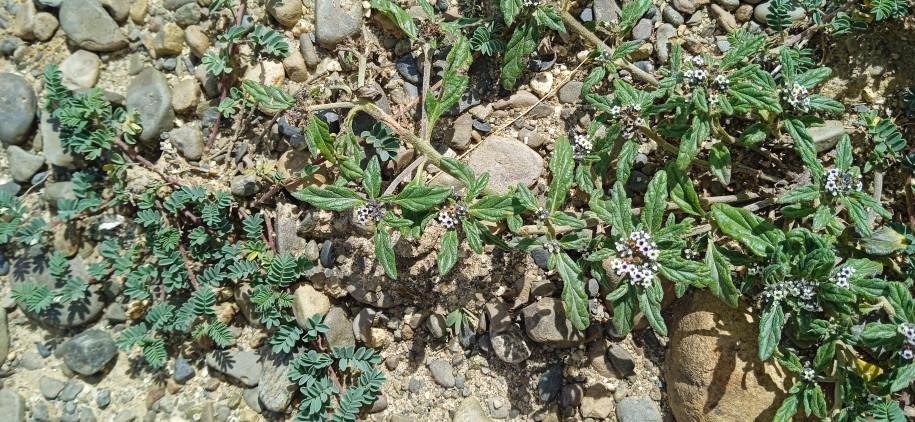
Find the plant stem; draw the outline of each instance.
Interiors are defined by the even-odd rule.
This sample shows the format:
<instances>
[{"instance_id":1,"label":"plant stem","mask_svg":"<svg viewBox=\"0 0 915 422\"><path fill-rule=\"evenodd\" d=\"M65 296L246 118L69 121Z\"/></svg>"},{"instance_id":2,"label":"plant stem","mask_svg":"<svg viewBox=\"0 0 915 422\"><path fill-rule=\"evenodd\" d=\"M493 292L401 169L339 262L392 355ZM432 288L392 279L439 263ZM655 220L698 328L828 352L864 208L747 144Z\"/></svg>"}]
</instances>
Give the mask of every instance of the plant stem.
<instances>
[{"instance_id":1,"label":"plant stem","mask_svg":"<svg viewBox=\"0 0 915 422\"><path fill-rule=\"evenodd\" d=\"M207 142L204 149L204 155L208 152L215 140L218 134L220 128L222 117L220 112L217 116ZM225 73L220 81L221 91L219 102L220 104L226 98L227 98L230 86L231 76L229 73ZM247 2L247 0L240 0L239 7L236 16L235 25L241 25L245 13ZM228 57L233 57L235 54L237 43L233 43L229 46Z\"/></svg>"},{"instance_id":2,"label":"plant stem","mask_svg":"<svg viewBox=\"0 0 915 422\"><path fill-rule=\"evenodd\" d=\"M570 14L566 11L562 11L561 17L566 27L585 39L599 49L611 55L615 50L602 41L598 36L586 28L580 23ZM625 69L638 79L655 87L659 84L658 80L648 73L637 67L623 58L615 60L616 66Z\"/></svg>"},{"instance_id":3,"label":"plant stem","mask_svg":"<svg viewBox=\"0 0 915 422\"><path fill-rule=\"evenodd\" d=\"M425 103L426 95L428 95L430 81L431 67L431 61L430 54L431 50L429 44L425 43L423 47L423 72L422 91L419 97L421 102ZM420 122L421 128L420 134L422 141L428 143L431 138L431 130L428 119L427 112L425 107L421 107L421 118Z\"/></svg>"}]
</instances>

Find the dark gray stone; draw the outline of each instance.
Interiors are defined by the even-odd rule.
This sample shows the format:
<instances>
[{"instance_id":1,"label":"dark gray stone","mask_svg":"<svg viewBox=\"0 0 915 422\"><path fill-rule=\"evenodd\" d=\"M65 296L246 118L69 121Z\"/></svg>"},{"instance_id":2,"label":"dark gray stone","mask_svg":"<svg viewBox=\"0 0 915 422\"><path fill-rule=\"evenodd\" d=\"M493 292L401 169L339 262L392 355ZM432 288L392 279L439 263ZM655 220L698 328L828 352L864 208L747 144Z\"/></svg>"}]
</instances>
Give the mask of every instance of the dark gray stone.
<instances>
[{"instance_id":1,"label":"dark gray stone","mask_svg":"<svg viewBox=\"0 0 915 422\"><path fill-rule=\"evenodd\" d=\"M326 240L322 245L319 257L321 263L325 268L329 268L333 266L334 258L332 252L332 243L330 240Z\"/></svg>"},{"instance_id":2,"label":"dark gray stone","mask_svg":"<svg viewBox=\"0 0 915 422\"><path fill-rule=\"evenodd\" d=\"M417 58L412 52L399 58L396 63L396 67L401 76L407 81L415 84L420 82L421 77L421 73L417 59Z\"/></svg>"},{"instance_id":3,"label":"dark gray stone","mask_svg":"<svg viewBox=\"0 0 915 422\"><path fill-rule=\"evenodd\" d=\"M128 46L128 41L113 18L109 15L98 0L64 0L59 11L60 26L67 35L70 40L82 48L93 51L114 51Z\"/></svg>"},{"instance_id":4,"label":"dark gray stone","mask_svg":"<svg viewBox=\"0 0 915 422\"><path fill-rule=\"evenodd\" d=\"M182 27L186 27L191 25L195 25L199 23L201 18L200 7L195 3L189 3L180 7L175 11L174 16L175 23Z\"/></svg>"},{"instance_id":5,"label":"dark gray stone","mask_svg":"<svg viewBox=\"0 0 915 422\"><path fill-rule=\"evenodd\" d=\"M543 298L540 300L524 308L522 312L528 337L536 342L559 348L565 348L575 346L582 343L585 339L585 333L573 326L567 317L564 303L558 298Z\"/></svg>"},{"instance_id":6,"label":"dark gray stone","mask_svg":"<svg viewBox=\"0 0 915 422\"><path fill-rule=\"evenodd\" d=\"M577 407L581 402L584 395L584 388L582 384L578 383L574 383L563 386L560 396L560 408L573 407Z\"/></svg>"},{"instance_id":7,"label":"dark gray stone","mask_svg":"<svg viewBox=\"0 0 915 422\"><path fill-rule=\"evenodd\" d=\"M113 339L107 332L96 329L91 329L81 333L62 344L64 362L71 371L83 375L92 375L102 370L109 361L115 356L117 349Z\"/></svg>"},{"instance_id":8,"label":"dark gray stone","mask_svg":"<svg viewBox=\"0 0 915 422\"><path fill-rule=\"evenodd\" d=\"M84 388L84 384L80 381L76 379L68 379L58 397L58 399L64 402L68 402L73 400L81 393Z\"/></svg>"},{"instance_id":9,"label":"dark gray stone","mask_svg":"<svg viewBox=\"0 0 915 422\"><path fill-rule=\"evenodd\" d=\"M97 393L96 400L96 405L101 409L106 408L110 403L111 398L111 394L110 390L102 390Z\"/></svg>"},{"instance_id":10,"label":"dark gray stone","mask_svg":"<svg viewBox=\"0 0 915 422\"><path fill-rule=\"evenodd\" d=\"M645 192L650 181L647 175L643 173L636 171L632 171L629 178L628 183L629 188L633 191L642 193Z\"/></svg>"},{"instance_id":11,"label":"dark gray stone","mask_svg":"<svg viewBox=\"0 0 915 422\"><path fill-rule=\"evenodd\" d=\"M179 384L184 384L191 380L196 374L196 370L185 357L178 357L174 363L173 379Z\"/></svg>"},{"instance_id":12,"label":"dark gray stone","mask_svg":"<svg viewBox=\"0 0 915 422\"><path fill-rule=\"evenodd\" d=\"M670 5L666 5L662 12L662 15L665 21L666 22L672 25L677 26L684 24L685 20L683 16L675 9Z\"/></svg>"},{"instance_id":13,"label":"dark gray stone","mask_svg":"<svg viewBox=\"0 0 915 422\"><path fill-rule=\"evenodd\" d=\"M21 190L21 185L20 185L14 181L10 181L0 185L0 191L5 192L12 196L16 196Z\"/></svg>"},{"instance_id":14,"label":"dark gray stone","mask_svg":"<svg viewBox=\"0 0 915 422\"><path fill-rule=\"evenodd\" d=\"M185 126L172 130L169 134L169 140L183 156L189 160L194 161L199 160L202 155L205 144L201 131L190 126Z\"/></svg>"},{"instance_id":15,"label":"dark gray stone","mask_svg":"<svg viewBox=\"0 0 915 422\"><path fill-rule=\"evenodd\" d=\"M549 402L555 399L562 387L563 379L563 370L561 366L555 364L548 367L546 371L541 375L537 386L538 396L542 402Z\"/></svg>"},{"instance_id":16,"label":"dark gray stone","mask_svg":"<svg viewBox=\"0 0 915 422\"><path fill-rule=\"evenodd\" d=\"M541 248L542 249L537 249L530 252L532 258L537 266L546 272L548 269L548 260L550 255L549 252Z\"/></svg>"},{"instance_id":17,"label":"dark gray stone","mask_svg":"<svg viewBox=\"0 0 915 422\"><path fill-rule=\"evenodd\" d=\"M168 82L162 73L149 67L138 74L127 86L127 108L137 108L144 129L138 137L141 142L151 145L158 143L161 133L171 130L174 124L175 114L172 105L171 93Z\"/></svg>"},{"instance_id":18,"label":"dark gray stone","mask_svg":"<svg viewBox=\"0 0 915 422\"><path fill-rule=\"evenodd\" d=\"M651 20L642 18L633 28L632 31L632 37L636 40L647 40L651 35L653 28Z\"/></svg>"},{"instance_id":19,"label":"dark gray stone","mask_svg":"<svg viewBox=\"0 0 915 422\"><path fill-rule=\"evenodd\" d=\"M558 92L558 97L560 102L570 104L579 103L581 100L581 91L583 86L583 82L577 81L570 81L561 87Z\"/></svg>"},{"instance_id":20,"label":"dark gray stone","mask_svg":"<svg viewBox=\"0 0 915 422\"><path fill-rule=\"evenodd\" d=\"M0 141L8 144L19 145L26 141L34 123L37 107L37 98L30 84L23 77L10 73L0 73L0 112L3 122L0 126Z\"/></svg>"}]
</instances>

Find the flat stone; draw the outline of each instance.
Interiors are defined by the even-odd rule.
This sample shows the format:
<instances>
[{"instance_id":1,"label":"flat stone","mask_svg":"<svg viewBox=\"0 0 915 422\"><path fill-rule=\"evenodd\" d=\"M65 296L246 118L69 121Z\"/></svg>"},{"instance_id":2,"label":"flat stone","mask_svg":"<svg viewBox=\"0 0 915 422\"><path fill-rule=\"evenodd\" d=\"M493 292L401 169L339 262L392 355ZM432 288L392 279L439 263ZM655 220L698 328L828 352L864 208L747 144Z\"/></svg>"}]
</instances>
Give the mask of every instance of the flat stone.
<instances>
[{"instance_id":1,"label":"flat stone","mask_svg":"<svg viewBox=\"0 0 915 422\"><path fill-rule=\"evenodd\" d=\"M548 367L546 371L540 376L537 386L538 396L542 402L549 402L555 399L560 392L563 382L563 371L562 366L554 364Z\"/></svg>"},{"instance_id":2,"label":"flat stone","mask_svg":"<svg viewBox=\"0 0 915 422\"><path fill-rule=\"evenodd\" d=\"M561 87L558 92L558 97L561 103L572 104L581 102L582 97L581 92L583 86L583 82L577 81L570 81Z\"/></svg>"},{"instance_id":3,"label":"flat stone","mask_svg":"<svg viewBox=\"0 0 915 422\"><path fill-rule=\"evenodd\" d=\"M117 351L114 341L108 333L97 329L92 329L83 332L72 338L62 345L64 362L71 371L83 375L92 375L102 370L105 366L115 355Z\"/></svg>"},{"instance_id":4,"label":"flat stone","mask_svg":"<svg viewBox=\"0 0 915 422\"><path fill-rule=\"evenodd\" d=\"M154 45L155 53L160 56L178 55L182 52L184 45L184 31L176 24L168 21L157 34L154 40Z\"/></svg>"},{"instance_id":5,"label":"flat stone","mask_svg":"<svg viewBox=\"0 0 915 422\"><path fill-rule=\"evenodd\" d=\"M363 10L361 2L356 0L316 0L314 13L315 17L315 38L318 44L332 51L339 44L348 38L356 36L361 28L363 19Z\"/></svg>"},{"instance_id":6,"label":"flat stone","mask_svg":"<svg viewBox=\"0 0 915 422\"><path fill-rule=\"evenodd\" d=\"M39 381L39 389L43 396L48 400L54 400L59 396L65 385L64 381L46 376L42 376Z\"/></svg>"},{"instance_id":7,"label":"flat stone","mask_svg":"<svg viewBox=\"0 0 915 422\"><path fill-rule=\"evenodd\" d=\"M639 20L638 22L632 30L632 35L633 39L638 40L647 40L651 35L653 28L652 21L649 19L644 19Z\"/></svg>"},{"instance_id":8,"label":"flat stone","mask_svg":"<svg viewBox=\"0 0 915 422\"><path fill-rule=\"evenodd\" d=\"M455 386L455 379L453 375L453 369L450 363L442 359L434 359L429 365L429 369L433 379L436 383L445 388L451 388Z\"/></svg>"},{"instance_id":9,"label":"flat stone","mask_svg":"<svg viewBox=\"0 0 915 422\"><path fill-rule=\"evenodd\" d=\"M12 145L7 150L9 160L10 174L16 182L24 183L29 182L34 174L45 165L45 159L41 155L33 154L24 150L18 146Z\"/></svg>"},{"instance_id":10,"label":"flat stone","mask_svg":"<svg viewBox=\"0 0 915 422\"><path fill-rule=\"evenodd\" d=\"M175 116L172 106L171 91L165 76L157 70L150 68L144 70L134 78L127 87L127 96L126 100L128 108L137 108L144 129L139 136L140 141L147 144L154 144L158 142L161 133L171 130L174 124Z\"/></svg>"},{"instance_id":11,"label":"flat stone","mask_svg":"<svg viewBox=\"0 0 915 422\"><path fill-rule=\"evenodd\" d=\"M0 124L0 141L7 144L19 145L25 142L34 122L37 108L37 98L30 84L23 77L10 73L0 73L0 116L3 116L3 124Z\"/></svg>"},{"instance_id":12,"label":"flat stone","mask_svg":"<svg viewBox=\"0 0 915 422\"><path fill-rule=\"evenodd\" d=\"M492 420L481 405L478 399L474 396L469 396L462 400L461 402L455 410L452 418L452 422L491 422Z\"/></svg>"},{"instance_id":13,"label":"flat stone","mask_svg":"<svg viewBox=\"0 0 915 422\"><path fill-rule=\"evenodd\" d=\"M616 415L619 422L663 422L663 417L656 402L646 395L641 397L626 397L617 404Z\"/></svg>"},{"instance_id":14,"label":"flat stone","mask_svg":"<svg viewBox=\"0 0 915 422\"><path fill-rule=\"evenodd\" d=\"M51 39L59 26L59 22L54 15L46 12L41 12L36 14L32 21L33 33L36 39L40 41L47 41Z\"/></svg>"},{"instance_id":15,"label":"flat stone","mask_svg":"<svg viewBox=\"0 0 915 422\"><path fill-rule=\"evenodd\" d=\"M93 51L114 51L126 47L128 43L127 39L115 21L107 12L98 0L64 0L59 11L60 25L70 40L81 48Z\"/></svg>"},{"instance_id":16,"label":"flat stone","mask_svg":"<svg viewBox=\"0 0 915 422\"><path fill-rule=\"evenodd\" d=\"M581 402L580 409L581 415L586 418L595 418L599 419L608 418L614 409L614 402L613 393L603 384L594 384L587 388Z\"/></svg>"},{"instance_id":17,"label":"flat stone","mask_svg":"<svg viewBox=\"0 0 915 422\"><path fill-rule=\"evenodd\" d=\"M20 306L20 308L28 317L48 326L66 328L75 327L85 324L100 315L104 308L101 292L98 284L89 285L85 298L71 301L65 304L55 303L49 308L39 313L30 311L26 307ZM13 285L27 281L53 289L62 287L58 280L51 276L48 266L48 258L44 255L40 246L32 246L24 257L14 262L12 274ZM68 261L71 271L71 275L81 277L85 280L89 278L86 265L80 257L76 256Z\"/></svg>"},{"instance_id":18,"label":"flat stone","mask_svg":"<svg viewBox=\"0 0 915 422\"><path fill-rule=\"evenodd\" d=\"M525 321L525 329L529 337L536 342L559 348L565 348L575 346L582 343L585 339L585 333L575 328L567 318L565 306L561 299L554 298L543 298L521 310Z\"/></svg>"},{"instance_id":19,"label":"flat stone","mask_svg":"<svg viewBox=\"0 0 915 422\"><path fill-rule=\"evenodd\" d=\"M842 137L847 132L842 122L837 120L826 120L823 125L819 126L808 127L807 131L813 140L815 146L818 153L824 152L834 148Z\"/></svg>"},{"instance_id":20,"label":"flat stone","mask_svg":"<svg viewBox=\"0 0 915 422\"><path fill-rule=\"evenodd\" d=\"M612 364L622 375L626 376L635 375L635 364L633 356L624 348L618 343L614 343L607 350L607 356Z\"/></svg>"},{"instance_id":21,"label":"flat stone","mask_svg":"<svg viewBox=\"0 0 915 422\"><path fill-rule=\"evenodd\" d=\"M61 125L58 119L48 112L42 109L41 118L40 129L43 147L43 153L47 161L51 164L70 169L76 169L82 167L84 163L83 159L65 151L61 143L60 135Z\"/></svg>"},{"instance_id":22,"label":"flat stone","mask_svg":"<svg viewBox=\"0 0 915 422\"><path fill-rule=\"evenodd\" d=\"M324 319L323 323L329 327L329 331L324 334L329 348L351 347L355 347L356 341L353 328L353 324L348 315L346 309L339 307L333 307L327 313Z\"/></svg>"},{"instance_id":23,"label":"flat stone","mask_svg":"<svg viewBox=\"0 0 915 422\"><path fill-rule=\"evenodd\" d=\"M499 194L508 193L509 187L513 187L520 183L529 187L536 183L539 178L543 168L544 160L538 153L520 141L514 139L498 136L490 136L482 141L480 145L468 155L467 162L477 175L489 172L490 177L488 188ZM460 186L460 182L446 174L436 179L435 183L444 186Z\"/></svg>"},{"instance_id":24,"label":"flat stone","mask_svg":"<svg viewBox=\"0 0 915 422\"><path fill-rule=\"evenodd\" d=\"M533 77L529 83L531 90L542 98L543 97L550 93L553 85L553 76L551 72L545 71L537 74Z\"/></svg>"},{"instance_id":25,"label":"flat stone","mask_svg":"<svg viewBox=\"0 0 915 422\"><path fill-rule=\"evenodd\" d=\"M683 16L674 8L670 5L668 5L663 9L662 14L664 21L673 25L678 26L684 24L685 20Z\"/></svg>"},{"instance_id":26,"label":"flat stone","mask_svg":"<svg viewBox=\"0 0 915 422\"><path fill-rule=\"evenodd\" d=\"M507 306L500 301L486 303L486 312L489 317L489 334L493 352L500 359L508 363L519 363L530 357L531 351L526 339L521 329L516 323L512 321L510 313Z\"/></svg>"},{"instance_id":27,"label":"flat stone","mask_svg":"<svg viewBox=\"0 0 915 422\"><path fill-rule=\"evenodd\" d=\"M323 293L316 290L309 284L301 284L295 288L292 308L298 325L302 328L306 330L306 321L316 314L326 315L330 308L329 298Z\"/></svg>"},{"instance_id":28,"label":"flat stone","mask_svg":"<svg viewBox=\"0 0 915 422\"><path fill-rule=\"evenodd\" d=\"M289 365L294 356L290 353L273 353L268 345L260 350L263 363L260 381L257 388L257 396L264 409L273 412L285 412L291 401L294 392L298 389L298 385L289 379Z\"/></svg>"},{"instance_id":29,"label":"flat stone","mask_svg":"<svg viewBox=\"0 0 915 422\"><path fill-rule=\"evenodd\" d=\"M218 350L207 353L205 360L209 367L225 375L234 382L247 387L256 387L260 381L262 370L262 366L259 355L255 353L247 351L227 350Z\"/></svg>"},{"instance_id":30,"label":"flat stone","mask_svg":"<svg viewBox=\"0 0 915 422\"><path fill-rule=\"evenodd\" d=\"M210 41L205 31L200 26L194 25L190 25L185 28L184 35L185 40L191 51L196 57L201 58L205 55L207 50L210 46Z\"/></svg>"},{"instance_id":31,"label":"flat stone","mask_svg":"<svg viewBox=\"0 0 915 422\"><path fill-rule=\"evenodd\" d=\"M175 359L172 376L176 383L183 385L189 381L196 375L196 371L187 358L182 356Z\"/></svg>"},{"instance_id":32,"label":"flat stone","mask_svg":"<svg viewBox=\"0 0 915 422\"><path fill-rule=\"evenodd\" d=\"M172 105L175 112L181 114L194 112L198 103L201 91L198 83L195 79L189 78L188 79L184 79L176 85L173 94L172 101Z\"/></svg>"},{"instance_id":33,"label":"flat stone","mask_svg":"<svg viewBox=\"0 0 915 422\"><path fill-rule=\"evenodd\" d=\"M10 388L6 388L4 389L0 389L0 409L4 410L0 414L0 422L24 422L25 420L26 403L24 398Z\"/></svg>"},{"instance_id":34,"label":"flat stone","mask_svg":"<svg viewBox=\"0 0 915 422\"><path fill-rule=\"evenodd\" d=\"M71 89L84 88L91 88L97 83L99 75L99 70L101 63L99 56L91 52L84 50L78 50L69 56L60 64L60 68L62 75L62 81L65 86Z\"/></svg>"}]
</instances>

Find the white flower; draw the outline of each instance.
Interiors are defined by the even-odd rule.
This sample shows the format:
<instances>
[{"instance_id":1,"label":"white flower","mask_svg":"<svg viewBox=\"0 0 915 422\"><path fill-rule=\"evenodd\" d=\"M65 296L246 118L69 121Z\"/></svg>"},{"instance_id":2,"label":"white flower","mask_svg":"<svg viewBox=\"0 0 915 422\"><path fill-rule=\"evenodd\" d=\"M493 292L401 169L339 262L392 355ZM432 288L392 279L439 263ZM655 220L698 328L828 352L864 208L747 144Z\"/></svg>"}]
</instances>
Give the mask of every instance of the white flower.
<instances>
[{"instance_id":1,"label":"white flower","mask_svg":"<svg viewBox=\"0 0 915 422\"><path fill-rule=\"evenodd\" d=\"M809 368L805 368L802 372L802 376L804 380L810 382L814 381L815 377L815 372L813 369Z\"/></svg>"}]
</instances>

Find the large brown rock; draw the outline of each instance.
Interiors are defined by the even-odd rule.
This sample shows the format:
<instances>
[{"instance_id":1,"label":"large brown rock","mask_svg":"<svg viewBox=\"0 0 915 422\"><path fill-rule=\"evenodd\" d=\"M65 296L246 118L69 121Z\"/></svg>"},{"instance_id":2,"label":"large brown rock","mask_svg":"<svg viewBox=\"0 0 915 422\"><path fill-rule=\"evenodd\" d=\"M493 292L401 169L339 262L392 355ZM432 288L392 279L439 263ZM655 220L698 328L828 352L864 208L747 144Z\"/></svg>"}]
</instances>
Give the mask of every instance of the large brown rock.
<instances>
[{"instance_id":1,"label":"large brown rock","mask_svg":"<svg viewBox=\"0 0 915 422\"><path fill-rule=\"evenodd\" d=\"M750 313L746 303L740 302L737 309L731 308L708 292L702 291L683 297L677 304L674 317L668 320L671 337L665 365L669 403L677 422L692 422L770 421L784 398L786 390L785 371L770 361L763 363L758 360L758 317Z\"/></svg>"}]
</instances>

